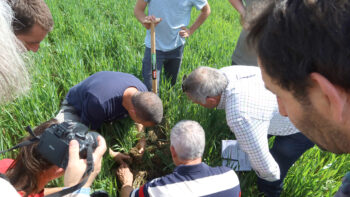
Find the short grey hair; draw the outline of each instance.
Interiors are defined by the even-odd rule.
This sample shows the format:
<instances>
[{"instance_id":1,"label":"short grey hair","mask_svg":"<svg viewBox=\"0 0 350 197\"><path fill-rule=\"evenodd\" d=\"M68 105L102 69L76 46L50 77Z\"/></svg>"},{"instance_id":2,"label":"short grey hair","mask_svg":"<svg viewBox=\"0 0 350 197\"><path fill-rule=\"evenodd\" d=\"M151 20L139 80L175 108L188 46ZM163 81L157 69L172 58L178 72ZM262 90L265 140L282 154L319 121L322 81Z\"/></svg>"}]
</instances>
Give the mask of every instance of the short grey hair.
<instances>
[{"instance_id":1,"label":"short grey hair","mask_svg":"<svg viewBox=\"0 0 350 197\"><path fill-rule=\"evenodd\" d=\"M170 138L171 144L174 148L179 158L183 160L192 160L197 158L201 158L203 155L204 150L205 146L205 134L203 129L199 123L195 121L189 120L183 120L179 122L172 128Z\"/></svg>"},{"instance_id":2,"label":"short grey hair","mask_svg":"<svg viewBox=\"0 0 350 197\"><path fill-rule=\"evenodd\" d=\"M25 54L20 54L25 51L23 44L17 39L13 32L11 22L13 21L14 15L12 10L7 1L0 0L0 103L12 100L12 99L28 90L30 85L28 73L23 59Z\"/></svg>"},{"instance_id":3,"label":"short grey hair","mask_svg":"<svg viewBox=\"0 0 350 197\"><path fill-rule=\"evenodd\" d=\"M217 69L209 67L202 66L197 68L184 80L182 85L183 91L187 93L193 99L198 102L205 104L207 97L212 97L221 95L224 91L228 84L228 81L225 75Z\"/></svg>"},{"instance_id":4,"label":"short grey hair","mask_svg":"<svg viewBox=\"0 0 350 197\"><path fill-rule=\"evenodd\" d=\"M132 97L132 103L135 109L136 113L137 116L144 121L152 122L156 124L158 124L162 121L163 115L163 107L161 99L154 93L152 92L136 92Z\"/></svg>"}]
</instances>

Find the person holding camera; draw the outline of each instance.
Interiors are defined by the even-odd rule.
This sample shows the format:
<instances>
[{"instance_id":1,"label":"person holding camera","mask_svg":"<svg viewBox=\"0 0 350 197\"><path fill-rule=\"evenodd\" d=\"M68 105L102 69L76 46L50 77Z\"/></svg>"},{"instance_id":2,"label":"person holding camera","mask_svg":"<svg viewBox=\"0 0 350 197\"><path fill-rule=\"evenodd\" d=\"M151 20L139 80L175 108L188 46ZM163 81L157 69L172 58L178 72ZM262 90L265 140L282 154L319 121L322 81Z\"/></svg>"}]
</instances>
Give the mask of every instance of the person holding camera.
<instances>
[{"instance_id":1,"label":"person holding camera","mask_svg":"<svg viewBox=\"0 0 350 197\"><path fill-rule=\"evenodd\" d=\"M94 74L70 89L65 99L62 103L61 109L55 118L60 122L69 121L81 122L94 130L100 129L101 125L105 122L109 122L129 116L137 123L138 123L137 128L139 132L143 132L143 127L150 127L161 122L163 115L163 107L161 99L156 94L149 92L146 87L139 79L132 75L127 73L108 71L103 71ZM142 138L138 143L139 153L143 153L146 142L145 138ZM121 162L129 157L119 152L116 158Z\"/></svg>"},{"instance_id":2,"label":"person holding camera","mask_svg":"<svg viewBox=\"0 0 350 197\"><path fill-rule=\"evenodd\" d=\"M62 176L65 172L64 168L56 165L50 161L48 155L42 153L47 151L39 149L47 149L46 143L56 144L60 139L57 138L53 140L44 136L44 132L48 133L49 128L53 133L59 121L52 119L35 128L34 135L41 137L40 141L35 142L27 146L22 146L15 160L7 159L0 160L0 173L5 174L9 181L15 188L21 196L38 197L49 195L62 190L62 188L45 188L46 184L51 181ZM79 191L75 195L89 195L90 191L89 187L99 172L101 167L100 162L102 158L100 158L106 150L106 145L102 136L96 137L99 145L96 149L94 155L97 160L95 160L94 170L91 174L87 181ZM75 140L71 142L68 155L75 157L73 158L79 162L73 166L68 166L66 169L66 173L72 173L76 174L77 169L83 168L78 163L84 162L79 156L79 152L81 152L82 142L79 143ZM80 179L75 180L75 177L70 176L65 179L65 186L73 186L78 183L79 183ZM73 132L80 132L81 128L71 124L76 131L69 132L69 130L65 131L67 135L66 136L73 134ZM58 155L67 154L65 153L56 152L55 156L59 163L63 163L65 159L60 159ZM32 136L28 136L22 141L27 141L33 138ZM56 151L60 151L59 147L56 146ZM47 141L44 143L40 142L42 141ZM78 154L74 153L78 150Z\"/></svg>"},{"instance_id":3,"label":"person holding camera","mask_svg":"<svg viewBox=\"0 0 350 197\"><path fill-rule=\"evenodd\" d=\"M14 19L14 14L10 6L7 1L0 1L0 39L1 37L0 48L0 104L11 101L14 98L21 95L29 89L30 83L28 72L27 72L23 58L26 55L20 53L26 49L16 37L12 30L11 23ZM70 187L79 183L87 167L86 160L79 157L79 145L76 140L72 140L69 145L69 159L67 167L64 174L64 187ZM106 145L105 141L101 136L97 139L99 145L93 153L93 158L95 170L91 174L85 186L90 186L93 181L99 172L101 167L102 157L106 149ZM18 197L19 195L11 184L2 176L0 176L0 189L2 194L6 194L7 197ZM65 196L89 196L79 191L74 194L70 194Z\"/></svg>"}]
</instances>

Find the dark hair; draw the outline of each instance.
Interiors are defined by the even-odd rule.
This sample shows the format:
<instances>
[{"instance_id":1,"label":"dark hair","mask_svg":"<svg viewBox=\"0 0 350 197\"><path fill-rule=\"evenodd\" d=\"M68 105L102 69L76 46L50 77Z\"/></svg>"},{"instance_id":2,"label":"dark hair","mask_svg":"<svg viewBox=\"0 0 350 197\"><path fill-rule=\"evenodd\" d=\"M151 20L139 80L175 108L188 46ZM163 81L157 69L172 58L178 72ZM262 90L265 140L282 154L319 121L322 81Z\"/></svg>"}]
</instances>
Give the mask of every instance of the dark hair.
<instances>
[{"instance_id":1,"label":"dark hair","mask_svg":"<svg viewBox=\"0 0 350 197\"><path fill-rule=\"evenodd\" d=\"M152 92L136 92L132 97L132 103L136 111L136 115L144 121L154 122L152 123L158 124L161 122L163 115L163 107L161 99L154 93Z\"/></svg>"},{"instance_id":2,"label":"dark hair","mask_svg":"<svg viewBox=\"0 0 350 197\"><path fill-rule=\"evenodd\" d=\"M38 23L44 30L48 31L48 32L52 30L54 22L53 21L51 13L47 5L44 0L8 0L8 1L12 8L15 14L15 18L12 24L15 34L19 34L26 33L32 28L35 23Z\"/></svg>"},{"instance_id":3,"label":"dark hair","mask_svg":"<svg viewBox=\"0 0 350 197\"><path fill-rule=\"evenodd\" d=\"M39 142L32 144L21 148L17 157L6 172L6 175L9 179L11 183L16 189L18 191L24 191L27 195L38 192L38 181L39 177L43 171L48 169L54 165L50 162L43 158L36 148ZM55 118L43 123L34 129L34 135L41 135L45 130L47 128L54 124L58 124L58 121ZM33 137L29 136L21 140L24 141L29 139Z\"/></svg>"},{"instance_id":4,"label":"dark hair","mask_svg":"<svg viewBox=\"0 0 350 197\"><path fill-rule=\"evenodd\" d=\"M263 68L273 81L286 90L291 91L296 98L302 99L307 96L307 90L310 85L309 76L312 72L316 72L326 77L330 82L343 88L346 90L350 89L350 4L349 0L289 0L286 1L271 3L259 17L252 21L250 32L248 36L248 43L255 45Z\"/></svg>"}]
</instances>

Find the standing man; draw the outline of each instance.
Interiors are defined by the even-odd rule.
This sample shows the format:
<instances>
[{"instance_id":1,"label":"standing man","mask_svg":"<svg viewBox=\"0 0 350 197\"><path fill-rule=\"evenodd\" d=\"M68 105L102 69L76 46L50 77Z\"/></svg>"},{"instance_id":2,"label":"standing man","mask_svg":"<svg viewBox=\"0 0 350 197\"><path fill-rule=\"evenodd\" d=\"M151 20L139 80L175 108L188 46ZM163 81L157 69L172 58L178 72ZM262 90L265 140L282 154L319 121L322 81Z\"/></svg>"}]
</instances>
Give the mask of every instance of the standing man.
<instances>
[{"instance_id":1,"label":"standing man","mask_svg":"<svg viewBox=\"0 0 350 197\"><path fill-rule=\"evenodd\" d=\"M171 130L170 139L171 144L170 149L172 158L175 165L177 166L171 174L155 179L134 190L132 186L133 180L133 175L126 164L122 164L120 168L117 171L118 177L122 184L121 193L121 197L136 196L134 197L145 196L153 197L160 196L223 196L240 197L240 189L238 177L232 169L223 166L217 167L210 167L202 162L202 158L205 146L205 134L203 129L198 122L187 120L183 120L176 124Z\"/></svg>"},{"instance_id":2,"label":"standing man","mask_svg":"<svg viewBox=\"0 0 350 197\"><path fill-rule=\"evenodd\" d=\"M210 13L210 8L207 0L137 0L134 10L134 15L138 20L147 30L145 41L146 47L142 65L142 73L144 80L144 82L150 92L152 90L151 59L151 45L150 24L145 22L148 21L154 22L156 18L161 18L161 22L155 27L156 37L156 49L157 82L158 88L163 65L166 78L171 79L171 85L175 84L179 70L181 65L184 47L185 39L193 34L197 28L199 28L209 15ZM191 27L187 28L190 21L192 7L196 7L201 13ZM148 16L145 15L145 10L148 4Z\"/></svg>"},{"instance_id":3,"label":"standing man","mask_svg":"<svg viewBox=\"0 0 350 197\"><path fill-rule=\"evenodd\" d=\"M254 49L248 46L246 39L248 32L243 25L243 27L236 45L236 47L232 55L232 65L241 65L258 66L257 61L257 56ZM243 4L243 0L229 0L233 7L238 11L240 15L242 20L246 17L248 17L247 14L253 14L250 12L246 12L247 7L249 7L254 0L244 0L245 5Z\"/></svg>"},{"instance_id":4,"label":"standing man","mask_svg":"<svg viewBox=\"0 0 350 197\"><path fill-rule=\"evenodd\" d=\"M51 13L47 5L44 0L8 0L15 14L15 18L12 24L14 32L18 39L22 41L27 50L30 51L37 52L40 46L40 43L53 28L53 24L54 24Z\"/></svg>"},{"instance_id":5,"label":"standing man","mask_svg":"<svg viewBox=\"0 0 350 197\"><path fill-rule=\"evenodd\" d=\"M240 147L248 156L252 167L258 176L258 189L267 196L279 196L283 187L283 180L292 164L307 150L313 146L313 143L297 130L286 117L282 117L278 112L278 106L277 101L273 94L265 89L261 76L260 69L256 67L246 66L233 66L223 68L219 70L214 68L206 67L200 67L194 70L183 82L182 86L184 91L190 100L207 108L212 108L225 109L227 123L231 130L235 135ZM268 140L268 136L276 136L273 147L269 151Z\"/></svg>"},{"instance_id":6,"label":"standing man","mask_svg":"<svg viewBox=\"0 0 350 197\"><path fill-rule=\"evenodd\" d=\"M290 0L276 3L272 2L253 24L248 40L252 41L256 47L262 74L266 87L276 95L281 115L288 116L295 126L320 147L329 151L339 154L350 153L350 52L349 22L350 14L350 0L340 1L319 0L315 1ZM350 196L349 174L335 196L340 197Z\"/></svg>"},{"instance_id":7,"label":"standing man","mask_svg":"<svg viewBox=\"0 0 350 197\"><path fill-rule=\"evenodd\" d=\"M94 130L98 130L104 122L109 122L130 116L136 123L140 124L138 128L139 133L143 131L143 126L148 127L153 126L161 122L163 115L163 109L162 102L158 96L152 92L148 92L146 87L139 79L132 75L127 73L107 71L103 71L94 74L70 89L65 99L62 103L62 107L56 118L60 123L66 121L72 121L81 122L88 126ZM139 148L140 153L143 153L146 140L142 137L137 147Z\"/></svg>"}]
</instances>

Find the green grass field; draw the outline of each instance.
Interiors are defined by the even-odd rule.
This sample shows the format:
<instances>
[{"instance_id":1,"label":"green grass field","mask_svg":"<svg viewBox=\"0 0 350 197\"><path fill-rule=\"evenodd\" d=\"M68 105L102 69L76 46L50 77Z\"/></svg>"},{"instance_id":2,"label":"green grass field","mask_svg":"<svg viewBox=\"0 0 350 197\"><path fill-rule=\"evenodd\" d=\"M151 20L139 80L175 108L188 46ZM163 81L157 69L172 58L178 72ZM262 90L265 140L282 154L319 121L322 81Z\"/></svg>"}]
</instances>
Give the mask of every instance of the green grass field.
<instances>
[{"instance_id":1,"label":"green grass field","mask_svg":"<svg viewBox=\"0 0 350 197\"><path fill-rule=\"evenodd\" d=\"M42 43L41 48L37 54L32 54L34 64L29 68L32 78L32 87L29 93L13 102L0 107L0 130L2 134L0 140L0 149L6 149L17 143L21 137L27 135L24 129L27 125L35 126L55 116L59 109L60 103L71 86L76 84L95 72L105 70L118 71L132 73L141 79L141 71L144 43L145 30L132 14L135 1L117 0L47 0L55 22L55 28ZM171 88L166 81L161 86L161 97L164 103L164 123L158 127L167 134L175 123L183 119L190 119L198 121L206 131L206 148L203 160L211 166L221 165L221 139L235 139L226 124L224 111L214 110L208 110L190 102L181 91L181 77L200 65L215 67L219 68L230 64L233 50L240 31L239 17L227 0L209 0L212 12L206 22L188 39L185 48L183 61L177 84ZM285 181L285 189L282 196L302 197L307 196L332 196L338 190L342 178L350 167L349 156L339 156L321 151L316 146L302 156L290 170ZM135 128L130 120L123 120L111 125L106 125L103 129L102 133L105 137L109 146L113 146L116 150L127 151L136 144ZM114 172L114 162L106 153L101 173L93 185L94 190L104 189L114 196L118 194L118 185ZM243 196L257 196L256 177L254 172L239 174ZM169 155L163 155L166 167L159 170L167 173L173 169ZM200 12L193 9L192 22ZM54 186L62 184L60 180L50 184ZM158 168L150 162L149 167ZM11 153L1 157L12 157Z\"/></svg>"}]
</instances>

